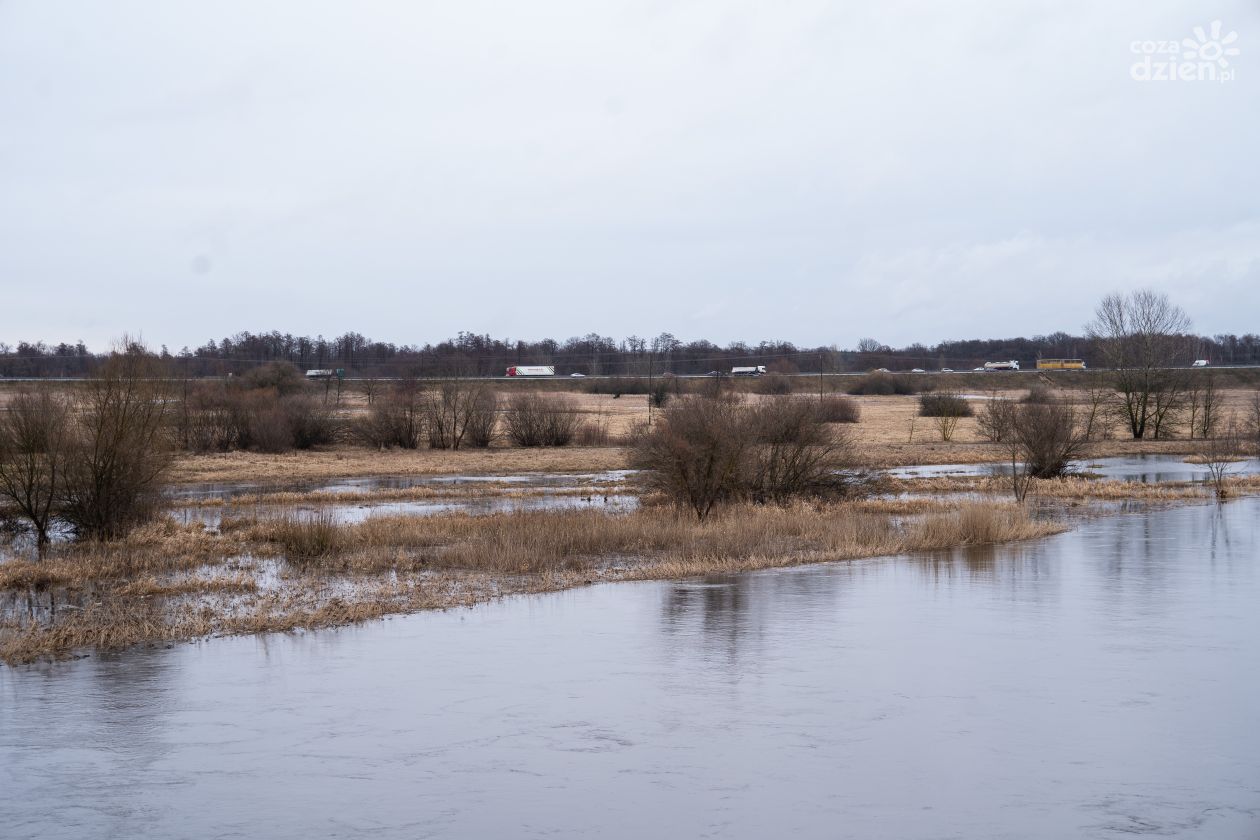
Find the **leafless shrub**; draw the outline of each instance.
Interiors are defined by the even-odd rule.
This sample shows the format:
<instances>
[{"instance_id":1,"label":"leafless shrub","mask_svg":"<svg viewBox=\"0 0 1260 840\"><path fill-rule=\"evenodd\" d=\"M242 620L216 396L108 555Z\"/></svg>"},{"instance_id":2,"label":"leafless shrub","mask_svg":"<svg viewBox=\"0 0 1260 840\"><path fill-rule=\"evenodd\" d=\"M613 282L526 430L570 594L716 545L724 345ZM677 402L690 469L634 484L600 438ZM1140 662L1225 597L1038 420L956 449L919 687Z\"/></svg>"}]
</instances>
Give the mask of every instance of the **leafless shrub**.
<instances>
[{"instance_id":1,"label":"leafless shrub","mask_svg":"<svg viewBox=\"0 0 1260 840\"><path fill-rule=\"evenodd\" d=\"M1089 388L1086 393L1086 402L1087 408L1083 424L1083 435L1087 441L1098 439L1109 439L1111 435L1111 427L1110 423L1117 411L1115 406L1108 407L1108 402L1112 395L1110 390L1103 388Z\"/></svg>"},{"instance_id":2,"label":"leafless shrub","mask_svg":"<svg viewBox=\"0 0 1260 840\"><path fill-rule=\"evenodd\" d=\"M1218 501L1225 499L1229 493L1226 480L1234 464L1245 456L1244 433L1238 422L1231 420L1220 433L1203 439L1199 446L1199 453L1208 471L1208 475Z\"/></svg>"},{"instance_id":3,"label":"leafless shrub","mask_svg":"<svg viewBox=\"0 0 1260 840\"><path fill-rule=\"evenodd\" d=\"M860 421L861 412L859 404L854 400L840 395L829 395L818 401L817 408L819 419L828 423L856 423Z\"/></svg>"},{"instance_id":4,"label":"leafless shrub","mask_svg":"<svg viewBox=\"0 0 1260 840\"><path fill-rule=\"evenodd\" d=\"M1077 426L1074 408L1064 403L1028 403L1018 406L1013 416L1011 441L1025 472L1033 478L1054 478L1065 474L1073 461L1081 456L1085 440Z\"/></svg>"},{"instance_id":5,"label":"leafless shrub","mask_svg":"<svg viewBox=\"0 0 1260 840\"><path fill-rule=\"evenodd\" d=\"M321 401L315 397L303 395L296 395L282 399L281 404L291 432L293 446L303 450L334 443L338 435L340 425L334 413Z\"/></svg>"},{"instance_id":6,"label":"leafless shrub","mask_svg":"<svg viewBox=\"0 0 1260 840\"><path fill-rule=\"evenodd\" d=\"M691 397L679 401L665 410L656 424L638 439L633 450L632 463L642 471L642 478L648 490L658 492L679 506L690 508L699 520L704 520L718 503L735 497L741 491L741 473L745 466L745 453L750 445L742 405L734 398Z\"/></svg>"},{"instance_id":7,"label":"leafless shrub","mask_svg":"<svg viewBox=\"0 0 1260 840\"><path fill-rule=\"evenodd\" d=\"M38 545L41 549L50 542L50 527L57 510L57 501L61 493L66 465L69 428L67 403L47 390L17 395L0 414L0 501L14 514L29 523L35 532Z\"/></svg>"},{"instance_id":8,"label":"leafless shrub","mask_svg":"<svg viewBox=\"0 0 1260 840\"><path fill-rule=\"evenodd\" d=\"M425 424L430 446L439 449L459 449L465 442L470 430L470 425L474 425L487 403L485 384L463 381L444 382L437 390L427 393L425 403Z\"/></svg>"},{"instance_id":9,"label":"leafless shrub","mask_svg":"<svg viewBox=\"0 0 1260 840\"><path fill-rule=\"evenodd\" d=\"M232 398L219 383L185 383L179 408L175 421L180 447L195 452L227 451L237 447L239 432L235 424L236 416L232 404Z\"/></svg>"},{"instance_id":10,"label":"leafless shrub","mask_svg":"<svg viewBox=\"0 0 1260 840\"><path fill-rule=\"evenodd\" d=\"M974 411L970 402L956 392L944 391L937 393L924 394L919 397L919 415L926 417L937 417L960 418L974 416Z\"/></svg>"},{"instance_id":11,"label":"leafless shrub","mask_svg":"<svg viewBox=\"0 0 1260 840\"><path fill-rule=\"evenodd\" d=\"M794 497L835 495L848 489L850 483L845 470L853 466L853 442L847 431L829 429L820 417L814 400L792 399L776 399L763 402L748 410L744 421L754 445L746 450L748 464L743 474L746 495L754 501L782 503Z\"/></svg>"},{"instance_id":12,"label":"leafless shrub","mask_svg":"<svg viewBox=\"0 0 1260 840\"><path fill-rule=\"evenodd\" d=\"M100 367L98 375L82 390L67 462L59 515L80 535L98 539L118 538L155 515L160 501L163 479L171 460L171 445L167 433L167 408L169 401L161 363L136 343L127 343Z\"/></svg>"},{"instance_id":13,"label":"leafless shrub","mask_svg":"<svg viewBox=\"0 0 1260 840\"><path fill-rule=\"evenodd\" d=\"M520 393L510 400L504 418L507 433L512 442L521 447L552 446L566 446L574 440L579 424L579 418L570 406L555 396L546 396L534 393Z\"/></svg>"},{"instance_id":14,"label":"leafless shrub","mask_svg":"<svg viewBox=\"0 0 1260 840\"><path fill-rule=\"evenodd\" d=\"M694 512L703 521L717 504L738 499L779 503L801 496L819 497L845 493L853 484L847 470L853 466L853 445L849 434L828 427L821 419L814 400L776 399L749 406L732 397L689 397L666 409L657 425L638 437L631 460L642 472L647 488Z\"/></svg>"},{"instance_id":15,"label":"leafless shrub","mask_svg":"<svg viewBox=\"0 0 1260 840\"><path fill-rule=\"evenodd\" d=\"M476 448L488 448L497 437L498 421L498 399L495 393L487 388L479 389L470 403L466 442L470 446Z\"/></svg>"},{"instance_id":16,"label":"leafless shrub","mask_svg":"<svg viewBox=\"0 0 1260 840\"><path fill-rule=\"evenodd\" d=\"M391 448L414 449L418 448L424 436L424 425L425 411L423 395L418 383L413 380L406 380L399 383L386 395L375 400L367 414L355 426L356 435L366 444L379 448Z\"/></svg>"},{"instance_id":17,"label":"leafless shrub","mask_svg":"<svg viewBox=\"0 0 1260 840\"><path fill-rule=\"evenodd\" d=\"M257 400L258 404L248 408L248 416L241 448L247 448L267 453L283 453L291 450L295 442L290 417L278 400L267 401Z\"/></svg>"},{"instance_id":18,"label":"leafless shrub","mask_svg":"<svg viewBox=\"0 0 1260 840\"><path fill-rule=\"evenodd\" d=\"M952 415L939 415L932 417L933 423L939 434L943 442L951 442L960 419L959 417Z\"/></svg>"},{"instance_id":19,"label":"leafless shrub","mask_svg":"<svg viewBox=\"0 0 1260 840\"><path fill-rule=\"evenodd\" d=\"M985 439L994 443L1002 443L1009 438L1016 406L1013 402L993 394L982 406L976 417L978 430Z\"/></svg>"}]
</instances>

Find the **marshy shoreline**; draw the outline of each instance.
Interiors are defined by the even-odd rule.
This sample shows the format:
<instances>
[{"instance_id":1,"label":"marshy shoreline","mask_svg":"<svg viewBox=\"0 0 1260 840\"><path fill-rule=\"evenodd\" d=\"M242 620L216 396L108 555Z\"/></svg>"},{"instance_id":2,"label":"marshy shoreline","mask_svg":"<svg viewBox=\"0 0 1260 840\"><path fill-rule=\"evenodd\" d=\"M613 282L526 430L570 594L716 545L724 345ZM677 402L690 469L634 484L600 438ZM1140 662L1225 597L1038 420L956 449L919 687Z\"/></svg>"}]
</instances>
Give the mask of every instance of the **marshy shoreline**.
<instances>
[{"instance_id":1,"label":"marshy shoreline","mask_svg":"<svg viewBox=\"0 0 1260 840\"><path fill-rule=\"evenodd\" d=\"M1203 481L1135 482L1088 474L1092 463L1120 455L1183 464L1194 462L1196 440L1091 440L1078 466L1085 474L1034 481L1026 504L1012 503L1011 480L999 474L1008 449L983 439L972 417L963 418L951 441L925 433L915 397L855 397L862 419L834 433L848 438L865 475L855 496L758 505L746 500L721 505L704 521L639 486L632 472L633 450L615 439L603 445L461 449L376 449L345 445L278 454L249 451L177 455L170 467L164 515L116 540L53 542L41 558L18 537L0 548L0 661L9 665L143 645L167 644L227 635L305 630L344 625L423 610L461 608L497 598L618 581L681 578L1014 542L1058 534L1093 516L1146 507L1206 501L1214 495ZM591 395L580 407L622 436L642 419L640 409ZM1260 492L1260 475L1227 478L1231 496ZM906 467L924 467L922 475L904 474Z\"/></svg>"}]
</instances>

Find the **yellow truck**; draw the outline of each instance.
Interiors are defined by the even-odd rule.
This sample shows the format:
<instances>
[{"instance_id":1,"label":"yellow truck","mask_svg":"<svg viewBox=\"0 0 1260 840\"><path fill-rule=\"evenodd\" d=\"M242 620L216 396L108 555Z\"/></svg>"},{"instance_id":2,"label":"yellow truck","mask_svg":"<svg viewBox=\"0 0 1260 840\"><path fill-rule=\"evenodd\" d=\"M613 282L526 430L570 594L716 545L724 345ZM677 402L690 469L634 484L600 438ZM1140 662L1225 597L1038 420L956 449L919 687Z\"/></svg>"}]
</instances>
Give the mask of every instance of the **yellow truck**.
<instances>
[{"instance_id":1,"label":"yellow truck","mask_svg":"<svg viewBox=\"0 0 1260 840\"><path fill-rule=\"evenodd\" d=\"M1037 370L1085 370L1086 366L1083 360L1077 359L1038 359L1037 364Z\"/></svg>"}]
</instances>

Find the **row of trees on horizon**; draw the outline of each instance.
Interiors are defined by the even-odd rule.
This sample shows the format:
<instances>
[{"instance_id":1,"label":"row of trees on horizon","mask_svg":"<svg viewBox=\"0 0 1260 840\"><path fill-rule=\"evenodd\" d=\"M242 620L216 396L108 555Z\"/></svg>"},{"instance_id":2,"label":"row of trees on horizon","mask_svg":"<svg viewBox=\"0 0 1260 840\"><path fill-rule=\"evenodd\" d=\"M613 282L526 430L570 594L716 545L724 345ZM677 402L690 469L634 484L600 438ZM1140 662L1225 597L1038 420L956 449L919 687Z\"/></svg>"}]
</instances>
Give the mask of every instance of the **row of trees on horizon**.
<instances>
[{"instance_id":1,"label":"row of trees on horizon","mask_svg":"<svg viewBox=\"0 0 1260 840\"><path fill-rule=\"evenodd\" d=\"M855 348L801 347L788 341L738 342L722 346L706 340L683 341L668 332L649 339L632 335L620 341L594 333L565 340L515 341L467 332L436 344L400 345L349 332L332 339L275 332L256 333L244 332L173 353L162 346L161 355L174 361L180 374L194 377L238 374L261 364L285 360L303 369L344 368L348 375L374 377L500 376L511 365L555 365L559 374L612 375L644 375L650 373L701 374L738 365L766 365L769 370L786 373L858 371L884 367L894 370L954 368L962 371L990 361L1015 359L1030 367L1040 358L1078 358L1100 366L1104 362L1096 338L1060 332L1024 338L952 340L930 346L918 343L897 349L864 337ZM0 377L68 377L90 374L108 354L91 351L84 343L0 342ZM1186 336L1187 355L1221 365L1260 365L1260 334L1241 335Z\"/></svg>"}]
</instances>

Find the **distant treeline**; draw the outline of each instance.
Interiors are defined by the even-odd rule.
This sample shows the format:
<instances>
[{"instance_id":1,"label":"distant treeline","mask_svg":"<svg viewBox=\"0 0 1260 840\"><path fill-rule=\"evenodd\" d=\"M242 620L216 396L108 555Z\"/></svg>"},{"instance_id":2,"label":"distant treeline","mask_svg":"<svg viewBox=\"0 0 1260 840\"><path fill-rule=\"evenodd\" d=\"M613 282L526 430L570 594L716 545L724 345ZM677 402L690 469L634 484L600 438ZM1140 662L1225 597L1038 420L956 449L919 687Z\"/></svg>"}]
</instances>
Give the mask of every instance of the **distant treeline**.
<instances>
[{"instance_id":1,"label":"distant treeline","mask_svg":"<svg viewBox=\"0 0 1260 840\"><path fill-rule=\"evenodd\" d=\"M555 365L558 374L615 375L644 375L650 373L701 374L738 365L763 365L776 372L844 372L884 367L894 370L951 368L963 371L990 361L1014 359L1029 367L1039 358L1080 358L1090 364L1097 356L1090 338L1062 333L1022 338L947 341L933 346L917 344L895 349L866 338L854 350L831 347L804 348L787 341L764 341L755 345L738 342L722 346L703 340L683 342L667 332L650 339L632 336L620 341L595 334L564 340L513 341L465 332L438 344L404 345L372 340L353 331L333 339L285 334L244 332L191 349L187 347L175 352L160 348L176 374L193 377L235 375L264 363L287 360L302 369L343 368L348 376L373 377L499 376L511 365ZM88 350L83 342L55 344L19 342L15 345L0 342L0 377L71 377L91 374L105 354ZM1213 365L1260 364L1260 334L1188 337L1192 357L1210 359Z\"/></svg>"}]
</instances>

